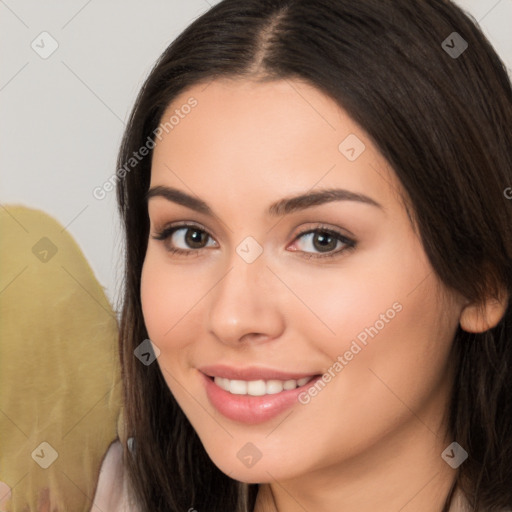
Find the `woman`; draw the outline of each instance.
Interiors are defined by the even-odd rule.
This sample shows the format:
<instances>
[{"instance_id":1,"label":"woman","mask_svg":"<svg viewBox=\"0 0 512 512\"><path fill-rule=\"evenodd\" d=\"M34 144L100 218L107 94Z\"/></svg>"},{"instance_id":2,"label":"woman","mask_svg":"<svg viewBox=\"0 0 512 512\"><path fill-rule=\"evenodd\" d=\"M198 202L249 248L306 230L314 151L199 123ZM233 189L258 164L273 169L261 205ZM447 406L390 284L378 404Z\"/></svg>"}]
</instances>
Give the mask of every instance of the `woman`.
<instances>
[{"instance_id":1,"label":"woman","mask_svg":"<svg viewBox=\"0 0 512 512\"><path fill-rule=\"evenodd\" d=\"M109 449L99 485L99 495L113 484L125 486L116 506L131 492L139 510L240 511L424 511L501 510L512 506L512 448L511 243L512 206L503 191L512 184L512 93L508 74L492 47L472 21L452 2L437 0L223 0L189 26L160 57L138 96L118 157L118 199L126 235L126 274L120 345L125 397L125 436Z\"/></svg>"}]
</instances>

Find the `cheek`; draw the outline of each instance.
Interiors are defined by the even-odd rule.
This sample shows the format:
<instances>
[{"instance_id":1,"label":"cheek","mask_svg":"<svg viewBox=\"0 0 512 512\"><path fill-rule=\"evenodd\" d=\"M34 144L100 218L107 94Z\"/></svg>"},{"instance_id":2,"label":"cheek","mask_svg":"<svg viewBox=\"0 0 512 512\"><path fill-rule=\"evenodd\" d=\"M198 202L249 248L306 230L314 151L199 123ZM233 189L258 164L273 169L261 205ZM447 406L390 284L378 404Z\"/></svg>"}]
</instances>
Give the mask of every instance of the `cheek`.
<instances>
[{"instance_id":1,"label":"cheek","mask_svg":"<svg viewBox=\"0 0 512 512\"><path fill-rule=\"evenodd\" d=\"M154 264L149 248L143 266L141 276L141 302L144 320L149 337L154 341L161 338L165 331L169 326L166 327L167 321L167 315L164 306L169 298L165 292L167 288L166 283L167 278L165 274L160 271L157 265Z\"/></svg>"},{"instance_id":2,"label":"cheek","mask_svg":"<svg viewBox=\"0 0 512 512\"><path fill-rule=\"evenodd\" d=\"M334 463L340 458L359 453L380 439L388 432L394 431L416 414L426 426L435 432L441 423L437 412L443 409L443 401L449 389L449 351L456 327L456 320L443 312L442 305L431 300L433 292L425 282L424 287L408 296L403 296L385 322L374 314L386 313L386 307L391 300L383 295L371 305L365 304L366 314L354 311L354 317L348 311L344 313L337 325L339 331L338 340L333 344L323 342L323 351L329 357L331 372L326 368L330 381L325 387L301 397L304 404L304 422L313 417L318 428L326 428L325 443L318 441L328 461ZM364 333L364 343L356 336Z\"/></svg>"},{"instance_id":3,"label":"cheek","mask_svg":"<svg viewBox=\"0 0 512 512\"><path fill-rule=\"evenodd\" d=\"M347 323L354 334L348 335L342 344L337 346L338 352L330 351L331 360L335 361L338 356L344 357L343 368L336 378L333 390L340 401L340 416L356 418L349 428L357 429L357 425L374 425L377 417L384 428L391 428L409 414L410 410L421 411L428 410L429 404L440 403L442 391L448 383L449 353L457 325L456 314L452 314L449 303L435 300L434 280L432 276L413 292L399 293L397 302L391 308L392 312L385 309L395 297L394 293L386 300L383 294L380 299L380 307L374 308L377 303L367 306L368 314L365 321L360 318L354 322L347 316ZM369 429L367 435L377 435L378 431ZM379 319L379 313L384 313L383 319Z\"/></svg>"},{"instance_id":4,"label":"cheek","mask_svg":"<svg viewBox=\"0 0 512 512\"><path fill-rule=\"evenodd\" d=\"M377 250L363 252L348 258L337 268L310 271L308 279L304 279L304 272L292 271L283 268L281 272L287 284L302 301L294 300L288 301L294 305L294 311L288 310L293 323L304 322L304 333L309 333L308 338L329 355L339 355L340 351L347 350L354 339L370 339L369 331L383 333L389 330L389 326L398 322L404 308L409 303L408 310L415 309L414 316L425 306L411 303L415 296L411 292L421 279L430 272L430 267L415 254L397 255L394 247L389 244Z\"/></svg>"},{"instance_id":5,"label":"cheek","mask_svg":"<svg viewBox=\"0 0 512 512\"><path fill-rule=\"evenodd\" d=\"M458 317L456 309L448 297L442 299L438 294L435 274L421 248L412 238L411 245L404 244L399 253L392 249L380 252L377 259L374 253L367 262L362 256L349 272L344 272L320 283L323 293L310 294L313 306L325 322L336 334L314 338L322 341L316 345L328 356L332 366L342 357L341 363L331 368L331 372L342 377L334 379L340 387L339 397L348 396L356 389L359 403L367 402L368 410L373 410L380 405L396 402L401 405L392 391L414 402L423 398L445 377L449 351L457 327Z\"/></svg>"},{"instance_id":6,"label":"cheek","mask_svg":"<svg viewBox=\"0 0 512 512\"><path fill-rule=\"evenodd\" d=\"M144 320L150 339L156 343L162 351L172 340L173 344L184 337L177 335L187 323L188 318L187 311L199 300L201 293L200 280L192 279L187 272L177 268L171 268L165 260L165 255L161 256L157 251L148 249L141 276L141 301Z\"/></svg>"}]
</instances>

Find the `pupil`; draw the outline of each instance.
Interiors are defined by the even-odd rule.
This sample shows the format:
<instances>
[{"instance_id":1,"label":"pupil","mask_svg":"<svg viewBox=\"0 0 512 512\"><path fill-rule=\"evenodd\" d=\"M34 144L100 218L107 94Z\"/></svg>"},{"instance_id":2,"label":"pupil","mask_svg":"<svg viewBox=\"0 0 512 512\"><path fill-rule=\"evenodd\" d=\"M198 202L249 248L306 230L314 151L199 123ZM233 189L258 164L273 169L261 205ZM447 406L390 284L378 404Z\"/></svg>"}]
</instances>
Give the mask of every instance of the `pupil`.
<instances>
[{"instance_id":1,"label":"pupil","mask_svg":"<svg viewBox=\"0 0 512 512\"><path fill-rule=\"evenodd\" d=\"M197 230L189 230L187 233L187 243L192 246L195 244L201 245L201 242L205 240L203 240L205 233L200 231L200 230L195 229Z\"/></svg>"},{"instance_id":2,"label":"pupil","mask_svg":"<svg viewBox=\"0 0 512 512\"><path fill-rule=\"evenodd\" d=\"M317 241L320 242L320 246L315 248L319 249L333 249L336 247L329 247L329 239L331 242L331 246L332 244L333 240L335 245L336 241L330 234L326 233L320 233L322 232L318 233L317 234L314 238L315 246ZM323 242L328 242L326 243Z\"/></svg>"}]
</instances>

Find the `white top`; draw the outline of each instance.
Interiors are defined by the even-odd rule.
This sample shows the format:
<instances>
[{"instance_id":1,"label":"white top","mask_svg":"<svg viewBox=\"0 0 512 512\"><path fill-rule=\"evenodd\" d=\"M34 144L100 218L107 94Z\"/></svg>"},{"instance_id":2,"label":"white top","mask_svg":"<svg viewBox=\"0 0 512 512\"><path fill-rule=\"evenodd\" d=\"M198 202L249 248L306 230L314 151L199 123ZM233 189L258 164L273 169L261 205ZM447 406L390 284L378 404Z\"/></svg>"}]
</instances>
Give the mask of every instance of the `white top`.
<instances>
[{"instance_id":1,"label":"white top","mask_svg":"<svg viewBox=\"0 0 512 512\"><path fill-rule=\"evenodd\" d=\"M96 491L90 512L138 512L139 508L130 501L128 497L127 480L123 464L123 448L121 442L118 440L111 444L105 456L101 467Z\"/></svg>"}]
</instances>

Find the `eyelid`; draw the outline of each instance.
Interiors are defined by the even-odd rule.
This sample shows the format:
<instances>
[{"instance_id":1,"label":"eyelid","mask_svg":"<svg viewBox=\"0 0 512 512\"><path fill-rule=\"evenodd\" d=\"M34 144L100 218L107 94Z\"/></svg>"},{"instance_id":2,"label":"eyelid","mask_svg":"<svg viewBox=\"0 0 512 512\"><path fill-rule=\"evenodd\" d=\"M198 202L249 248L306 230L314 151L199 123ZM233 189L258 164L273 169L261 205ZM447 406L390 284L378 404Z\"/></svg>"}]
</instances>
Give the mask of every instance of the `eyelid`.
<instances>
[{"instance_id":1,"label":"eyelid","mask_svg":"<svg viewBox=\"0 0 512 512\"><path fill-rule=\"evenodd\" d=\"M312 226L308 228L298 228L296 233L292 235L294 240L299 236L312 232L317 231L322 231L331 232L336 235L340 235L355 242L357 237L350 231L348 229L322 222L307 222L306 225L310 224Z\"/></svg>"},{"instance_id":2,"label":"eyelid","mask_svg":"<svg viewBox=\"0 0 512 512\"><path fill-rule=\"evenodd\" d=\"M169 231L174 230L181 228L186 228L190 227L192 228L196 228L207 233L210 238L215 239L210 233L209 229L205 227L205 226L198 222L192 221L179 221L165 224L161 227L155 226L154 231L158 234L152 237L158 239L158 235L164 234Z\"/></svg>"}]
</instances>

